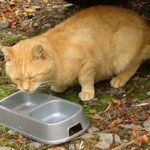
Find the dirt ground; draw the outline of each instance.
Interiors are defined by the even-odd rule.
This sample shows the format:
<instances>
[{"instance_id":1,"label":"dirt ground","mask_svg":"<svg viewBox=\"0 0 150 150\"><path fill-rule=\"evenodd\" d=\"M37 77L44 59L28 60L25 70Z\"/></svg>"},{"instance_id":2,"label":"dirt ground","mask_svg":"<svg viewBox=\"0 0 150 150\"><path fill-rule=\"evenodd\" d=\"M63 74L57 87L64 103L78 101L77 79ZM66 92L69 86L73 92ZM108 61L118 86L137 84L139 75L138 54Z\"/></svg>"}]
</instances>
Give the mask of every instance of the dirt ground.
<instances>
[{"instance_id":1,"label":"dirt ground","mask_svg":"<svg viewBox=\"0 0 150 150\"><path fill-rule=\"evenodd\" d=\"M66 143L54 147L37 142L30 139L16 132L6 128L4 126L0 126L0 150L96 150L100 149L117 150L150 150L150 63L148 62L142 65L135 75L123 88L115 89L110 87L109 81L104 81L95 85L96 91L96 97L91 103L82 103L78 97L78 92L81 90L79 86L68 89L64 94L58 94L52 93L55 95L80 104L82 105L91 125L87 132L80 136ZM78 6L67 3L62 0L11 0L10 1L0 0L0 44L5 45L12 45L23 39L29 38L44 32L48 29L55 26L57 24L83 8L83 7ZM130 1L123 2L117 1L114 5L122 6L133 10L143 16L146 20L150 21L150 4L149 0L128 0ZM4 64L3 55L0 51L0 100L8 95L17 91L16 87L8 78L4 70ZM49 86L39 90L46 93L51 93ZM102 0L103 5L106 2Z\"/></svg>"}]
</instances>

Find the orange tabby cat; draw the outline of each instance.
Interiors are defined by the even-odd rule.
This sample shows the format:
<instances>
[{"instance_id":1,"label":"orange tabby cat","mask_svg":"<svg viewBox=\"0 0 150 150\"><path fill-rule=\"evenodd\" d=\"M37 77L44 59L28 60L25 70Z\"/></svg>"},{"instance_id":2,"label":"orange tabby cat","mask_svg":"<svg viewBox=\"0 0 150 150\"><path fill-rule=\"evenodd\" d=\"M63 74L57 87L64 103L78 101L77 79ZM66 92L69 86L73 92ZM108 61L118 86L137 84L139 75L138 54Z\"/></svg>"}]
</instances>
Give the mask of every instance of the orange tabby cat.
<instances>
[{"instance_id":1,"label":"orange tabby cat","mask_svg":"<svg viewBox=\"0 0 150 150\"><path fill-rule=\"evenodd\" d=\"M112 78L110 82L112 87L117 88L123 86L136 71L142 62L150 57L150 29L144 20L134 12L126 9L108 6L96 6L81 11L68 19L54 28L41 35L25 40L21 41L17 44L11 47L4 48L3 51L6 57L6 71L14 83L16 83L20 90L32 92L38 88L42 82L50 80L52 85L51 89L56 92L63 92L70 86L76 83L80 84L82 89L78 96L84 101L94 98L94 82L100 81L105 79Z\"/></svg>"}]
</instances>

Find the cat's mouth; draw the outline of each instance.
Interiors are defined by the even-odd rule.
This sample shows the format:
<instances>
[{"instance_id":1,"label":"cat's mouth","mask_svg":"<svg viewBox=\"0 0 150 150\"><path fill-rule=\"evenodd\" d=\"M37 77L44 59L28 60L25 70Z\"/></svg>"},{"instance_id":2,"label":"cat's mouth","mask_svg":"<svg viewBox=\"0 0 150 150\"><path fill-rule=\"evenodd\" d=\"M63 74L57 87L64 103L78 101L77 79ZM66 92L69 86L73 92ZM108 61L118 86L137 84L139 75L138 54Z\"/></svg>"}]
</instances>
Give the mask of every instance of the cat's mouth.
<instances>
[{"instance_id":1,"label":"cat's mouth","mask_svg":"<svg viewBox=\"0 0 150 150\"><path fill-rule=\"evenodd\" d=\"M19 87L18 88L20 91L25 92L32 93L36 91L40 85L35 85L35 86L31 88L27 88Z\"/></svg>"},{"instance_id":2,"label":"cat's mouth","mask_svg":"<svg viewBox=\"0 0 150 150\"><path fill-rule=\"evenodd\" d=\"M28 90L20 89L19 87L19 90L23 92L32 93L36 91L37 90Z\"/></svg>"}]
</instances>

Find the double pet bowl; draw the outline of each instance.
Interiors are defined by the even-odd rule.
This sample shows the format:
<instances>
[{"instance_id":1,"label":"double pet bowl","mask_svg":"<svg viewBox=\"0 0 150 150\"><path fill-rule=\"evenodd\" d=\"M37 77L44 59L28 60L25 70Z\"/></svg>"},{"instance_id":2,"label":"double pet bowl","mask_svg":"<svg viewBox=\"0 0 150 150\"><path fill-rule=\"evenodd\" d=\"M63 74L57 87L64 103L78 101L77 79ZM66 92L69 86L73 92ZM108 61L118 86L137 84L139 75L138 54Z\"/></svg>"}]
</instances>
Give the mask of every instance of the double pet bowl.
<instances>
[{"instance_id":1,"label":"double pet bowl","mask_svg":"<svg viewBox=\"0 0 150 150\"><path fill-rule=\"evenodd\" d=\"M16 93L11 95L7 97L0 101L0 124L2 124L27 136L28 137L46 144L59 144L68 141L84 132L88 129L89 125L89 123L83 111L83 108L78 104L76 104L48 94L38 93L34 93L30 94L28 93L18 92Z\"/></svg>"}]
</instances>

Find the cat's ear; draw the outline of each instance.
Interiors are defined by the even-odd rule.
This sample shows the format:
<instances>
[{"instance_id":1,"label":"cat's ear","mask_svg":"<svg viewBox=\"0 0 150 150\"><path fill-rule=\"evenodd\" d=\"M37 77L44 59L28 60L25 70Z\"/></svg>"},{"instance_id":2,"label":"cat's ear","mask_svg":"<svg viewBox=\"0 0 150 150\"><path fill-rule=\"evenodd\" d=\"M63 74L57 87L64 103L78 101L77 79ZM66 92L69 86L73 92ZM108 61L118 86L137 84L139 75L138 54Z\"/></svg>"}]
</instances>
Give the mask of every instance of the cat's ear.
<instances>
[{"instance_id":1,"label":"cat's ear","mask_svg":"<svg viewBox=\"0 0 150 150\"><path fill-rule=\"evenodd\" d=\"M13 55L13 48L11 47L6 46L2 46L1 48L1 52L2 51L4 55L5 61L10 61L12 59Z\"/></svg>"},{"instance_id":2,"label":"cat's ear","mask_svg":"<svg viewBox=\"0 0 150 150\"><path fill-rule=\"evenodd\" d=\"M42 45L37 45L35 49L34 50L34 57L38 59L39 58L44 58L45 57L45 53L44 49Z\"/></svg>"}]
</instances>

